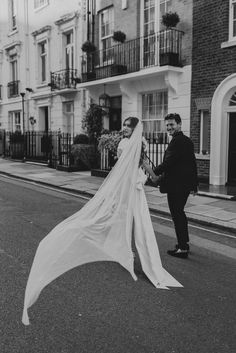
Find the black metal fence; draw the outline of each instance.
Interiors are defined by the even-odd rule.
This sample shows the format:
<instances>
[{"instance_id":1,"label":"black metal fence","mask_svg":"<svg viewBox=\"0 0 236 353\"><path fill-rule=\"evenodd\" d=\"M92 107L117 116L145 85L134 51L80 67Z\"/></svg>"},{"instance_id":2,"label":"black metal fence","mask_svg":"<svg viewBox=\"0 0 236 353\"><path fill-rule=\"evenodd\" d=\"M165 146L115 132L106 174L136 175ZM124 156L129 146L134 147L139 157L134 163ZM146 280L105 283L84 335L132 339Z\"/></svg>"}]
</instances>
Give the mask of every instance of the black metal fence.
<instances>
[{"instance_id":1,"label":"black metal fence","mask_svg":"<svg viewBox=\"0 0 236 353\"><path fill-rule=\"evenodd\" d=\"M50 167L58 169L73 170L74 163L74 159L71 152L74 138L72 135L66 133L56 132L28 131L23 134L20 132L11 132L3 130L0 130L0 155L1 155L7 158L36 161L47 164ZM167 135L164 133L157 133L146 133L145 138L147 142L147 155L150 165L154 167L161 163L163 159L164 153L168 145ZM109 152L105 150L101 152L101 158L100 169L105 170L110 170L114 164L114 160L109 157Z\"/></svg>"},{"instance_id":2,"label":"black metal fence","mask_svg":"<svg viewBox=\"0 0 236 353\"><path fill-rule=\"evenodd\" d=\"M23 134L20 132L11 132L2 130L0 133L0 154L7 158L31 160L38 161L47 164L55 169L59 166L70 167L72 163L71 148L73 141L73 136L67 133L53 132L28 131Z\"/></svg>"},{"instance_id":3,"label":"black metal fence","mask_svg":"<svg viewBox=\"0 0 236 353\"><path fill-rule=\"evenodd\" d=\"M146 156L148 161L152 168L154 168L161 163L162 163L165 151L168 146L168 138L166 133L159 133L153 132L151 133L145 133L144 135L145 141L146 139L147 147ZM109 171L113 167L116 162L117 158L116 160L113 155L105 148L101 150L101 159L100 161L101 169Z\"/></svg>"},{"instance_id":4,"label":"black metal fence","mask_svg":"<svg viewBox=\"0 0 236 353\"><path fill-rule=\"evenodd\" d=\"M51 72L51 80L49 84L50 87L51 85L51 90L59 90L68 88L72 88L74 89L76 88L76 84L80 82L80 80L77 76L77 70L75 69L67 69L63 70L60 70L55 72Z\"/></svg>"},{"instance_id":5,"label":"black metal fence","mask_svg":"<svg viewBox=\"0 0 236 353\"><path fill-rule=\"evenodd\" d=\"M181 59L182 47L182 42L183 32L175 29L168 29L146 36L127 41L123 43L112 46L103 50L99 50L83 55L81 60L82 68L82 81L85 82L123 74L135 72L148 67L169 65L176 66L182 66L182 57Z\"/></svg>"}]
</instances>

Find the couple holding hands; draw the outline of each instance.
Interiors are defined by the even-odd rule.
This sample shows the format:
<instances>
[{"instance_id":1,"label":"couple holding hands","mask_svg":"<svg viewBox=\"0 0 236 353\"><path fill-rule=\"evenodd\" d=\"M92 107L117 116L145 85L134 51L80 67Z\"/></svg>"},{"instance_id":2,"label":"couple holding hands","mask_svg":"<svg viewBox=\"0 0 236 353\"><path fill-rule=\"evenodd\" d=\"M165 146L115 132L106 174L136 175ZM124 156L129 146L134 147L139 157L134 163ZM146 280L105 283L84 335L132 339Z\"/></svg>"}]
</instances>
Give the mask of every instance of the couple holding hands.
<instances>
[{"instance_id":1,"label":"couple holding hands","mask_svg":"<svg viewBox=\"0 0 236 353\"><path fill-rule=\"evenodd\" d=\"M160 191L167 194L167 198L177 237L177 244L173 250L167 250L168 254L180 258L187 258L189 253L189 240L187 219L184 210L189 194L197 192L197 169L192 141L181 132L181 117L177 114L168 114L165 119L167 131L172 138L165 152L163 162L153 170L149 165L145 156L145 148L142 136L142 124L137 117L129 117L124 120L123 127L124 138L120 141L117 152L118 161L113 168L93 198L80 210L59 224L39 243L26 287L22 323L29 325L28 308L34 303L45 286L67 271L75 267L89 262L104 261L114 261L120 263L131 275L136 280L137 278L134 269L134 259L132 245L132 237L136 247L144 273L156 288L181 287L183 286L163 268L144 190L144 185L147 178L143 170L144 168L152 179L153 183L160 186Z\"/></svg>"}]
</instances>

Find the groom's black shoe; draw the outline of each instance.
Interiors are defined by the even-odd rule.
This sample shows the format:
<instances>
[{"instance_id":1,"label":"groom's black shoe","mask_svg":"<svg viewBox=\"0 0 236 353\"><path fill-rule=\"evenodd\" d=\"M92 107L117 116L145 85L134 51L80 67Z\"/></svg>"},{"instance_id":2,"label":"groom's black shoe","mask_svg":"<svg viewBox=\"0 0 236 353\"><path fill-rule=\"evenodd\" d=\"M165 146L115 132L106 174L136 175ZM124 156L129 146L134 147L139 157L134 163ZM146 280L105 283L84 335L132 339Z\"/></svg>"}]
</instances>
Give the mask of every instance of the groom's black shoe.
<instances>
[{"instance_id":1,"label":"groom's black shoe","mask_svg":"<svg viewBox=\"0 0 236 353\"><path fill-rule=\"evenodd\" d=\"M168 250L167 253L172 256L180 258L186 258L184 259L188 258L188 250L183 250L179 248L177 248L173 250Z\"/></svg>"}]
</instances>

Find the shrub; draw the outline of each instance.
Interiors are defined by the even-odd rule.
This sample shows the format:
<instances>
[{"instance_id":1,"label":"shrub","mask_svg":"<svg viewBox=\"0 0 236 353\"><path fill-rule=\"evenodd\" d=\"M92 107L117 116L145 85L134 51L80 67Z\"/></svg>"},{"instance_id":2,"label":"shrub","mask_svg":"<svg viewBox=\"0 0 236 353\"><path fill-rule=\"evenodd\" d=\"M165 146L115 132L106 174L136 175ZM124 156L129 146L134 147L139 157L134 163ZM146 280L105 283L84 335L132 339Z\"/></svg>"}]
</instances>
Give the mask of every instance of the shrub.
<instances>
[{"instance_id":1,"label":"shrub","mask_svg":"<svg viewBox=\"0 0 236 353\"><path fill-rule=\"evenodd\" d=\"M87 134L91 142L92 142L97 139L96 138L100 136L103 127L102 118L104 114L104 112L101 107L96 104L93 103L88 110L82 120L82 127Z\"/></svg>"},{"instance_id":2,"label":"shrub","mask_svg":"<svg viewBox=\"0 0 236 353\"><path fill-rule=\"evenodd\" d=\"M85 134L81 134L83 133L76 135L74 138L74 139L73 143L76 144L89 144L89 137Z\"/></svg>"},{"instance_id":3,"label":"shrub","mask_svg":"<svg viewBox=\"0 0 236 353\"><path fill-rule=\"evenodd\" d=\"M82 144L73 144L71 150L71 156L72 154L74 160L74 164L81 170L89 170L94 166L96 154L95 153L95 149L94 145Z\"/></svg>"},{"instance_id":4,"label":"shrub","mask_svg":"<svg viewBox=\"0 0 236 353\"><path fill-rule=\"evenodd\" d=\"M123 137L122 132L114 131L109 133L108 133L101 135L101 137L97 140L99 141L98 146L98 150L101 151L105 148L106 149L114 155L116 155L118 145L122 138Z\"/></svg>"}]
</instances>

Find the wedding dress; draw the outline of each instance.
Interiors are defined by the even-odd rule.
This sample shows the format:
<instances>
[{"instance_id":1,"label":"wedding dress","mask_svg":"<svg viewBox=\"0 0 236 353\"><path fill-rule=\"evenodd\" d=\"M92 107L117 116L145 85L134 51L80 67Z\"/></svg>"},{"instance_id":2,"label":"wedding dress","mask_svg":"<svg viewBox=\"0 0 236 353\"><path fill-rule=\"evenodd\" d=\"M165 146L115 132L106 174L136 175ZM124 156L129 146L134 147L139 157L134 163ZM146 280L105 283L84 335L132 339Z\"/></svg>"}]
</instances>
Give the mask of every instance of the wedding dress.
<instances>
[{"instance_id":1,"label":"wedding dress","mask_svg":"<svg viewBox=\"0 0 236 353\"><path fill-rule=\"evenodd\" d=\"M59 224L41 241L36 252L26 287L22 321L25 325L29 325L28 308L34 304L43 288L55 279L67 271L75 267L86 263L98 261L112 261L120 263L130 274L137 281L134 271L134 261L131 243L133 223L135 243L140 259L143 271L155 287L168 289L168 286L183 287L180 283L171 276L162 266L157 244L144 191L145 175L139 166L142 140L142 125L140 121L125 146L119 159L92 199L80 210Z\"/></svg>"}]
</instances>

